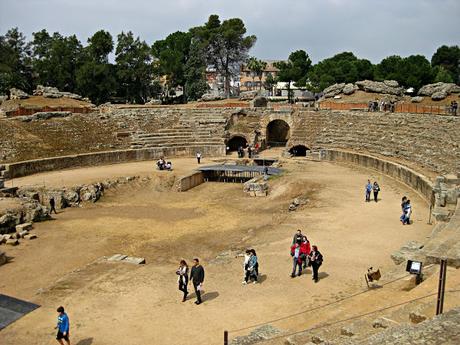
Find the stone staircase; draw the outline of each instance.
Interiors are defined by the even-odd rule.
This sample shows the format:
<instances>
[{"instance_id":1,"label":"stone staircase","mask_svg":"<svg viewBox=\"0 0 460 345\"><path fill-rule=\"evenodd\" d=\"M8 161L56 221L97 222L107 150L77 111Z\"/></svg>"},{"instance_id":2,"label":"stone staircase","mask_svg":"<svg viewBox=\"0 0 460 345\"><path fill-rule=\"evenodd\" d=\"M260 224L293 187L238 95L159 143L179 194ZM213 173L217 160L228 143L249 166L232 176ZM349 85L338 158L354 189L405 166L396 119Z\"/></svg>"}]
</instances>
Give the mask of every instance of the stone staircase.
<instances>
[{"instance_id":1,"label":"stone staircase","mask_svg":"<svg viewBox=\"0 0 460 345\"><path fill-rule=\"evenodd\" d=\"M135 149L146 148L161 148L170 147L195 146L224 145L224 131L227 120L222 114L216 114L207 109L203 110L194 109L192 110L186 110L179 115L173 126L169 126L166 128L159 128L152 132L136 131L131 138L131 148Z\"/></svg>"}]
</instances>

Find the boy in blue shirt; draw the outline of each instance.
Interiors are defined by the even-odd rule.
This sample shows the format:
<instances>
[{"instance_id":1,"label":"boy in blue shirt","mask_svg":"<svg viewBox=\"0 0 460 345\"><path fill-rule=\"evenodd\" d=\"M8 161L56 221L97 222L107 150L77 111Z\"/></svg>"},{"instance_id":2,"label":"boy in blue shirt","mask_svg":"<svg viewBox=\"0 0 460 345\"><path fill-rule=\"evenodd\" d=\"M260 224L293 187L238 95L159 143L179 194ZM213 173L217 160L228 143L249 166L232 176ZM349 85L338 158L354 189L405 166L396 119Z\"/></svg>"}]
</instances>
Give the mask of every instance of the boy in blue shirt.
<instances>
[{"instance_id":1,"label":"boy in blue shirt","mask_svg":"<svg viewBox=\"0 0 460 345\"><path fill-rule=\"evenodd\" d=\"M67 315L64 311L64 307L60 306L57 310L58 314L59 312L58 318L58 322L56 327L58 330L56 338L59 343L59 344L64 345L62 338L63 339L64 339L68 345L70 345L69 334L69 327L70 329L69 319Z\"/></svg>"}]
</instances>

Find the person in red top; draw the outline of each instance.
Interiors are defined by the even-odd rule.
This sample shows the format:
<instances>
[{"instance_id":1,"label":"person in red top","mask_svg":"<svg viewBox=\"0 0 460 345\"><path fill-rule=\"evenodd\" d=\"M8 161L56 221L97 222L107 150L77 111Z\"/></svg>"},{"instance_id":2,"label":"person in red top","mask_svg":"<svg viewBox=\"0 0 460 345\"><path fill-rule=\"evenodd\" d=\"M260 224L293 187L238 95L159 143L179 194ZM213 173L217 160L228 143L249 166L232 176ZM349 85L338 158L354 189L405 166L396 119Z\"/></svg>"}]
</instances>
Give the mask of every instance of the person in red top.
<instances>
[{"instance_id":1,"label":"person in red top","mask_svg":"<svg viewBox=\"0 0 460 345\"><path fill-rule=\"evenodd\" d=\"M308 262L308 257L310 254L311 250L311 246L306 236L303 236L302 239L302 243L300 244L301 250L301 256L303 264L303 269L306 269Z\"/></svg>"}]
</instances>

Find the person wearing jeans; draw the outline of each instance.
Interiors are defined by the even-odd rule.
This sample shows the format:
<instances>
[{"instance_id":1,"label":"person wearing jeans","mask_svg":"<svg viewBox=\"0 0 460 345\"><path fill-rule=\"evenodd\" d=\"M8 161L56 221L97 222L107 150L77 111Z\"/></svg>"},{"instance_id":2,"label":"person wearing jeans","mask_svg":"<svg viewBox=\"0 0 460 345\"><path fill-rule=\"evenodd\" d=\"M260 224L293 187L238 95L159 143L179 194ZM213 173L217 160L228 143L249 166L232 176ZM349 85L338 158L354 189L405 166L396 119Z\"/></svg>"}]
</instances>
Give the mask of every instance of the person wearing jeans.
<instances>
[{"instance_id":1,"label":"person wearing jeans","mask_svg":"<svg viewBox=\"0 0 460 345\"><path fill-rule=\"evenodd\" d=\"M194 261L194 265L191 270L190 277L190 281L192 281L196 295L197 299L195 303L196 304L198 305L202 303L201 294L205 274L204 269L200 264L198 258L196 258L192 261Z\"/></svg>"},{"instance_id":2,"label":"person wearing jeans","mask_svg":"<svg viewBox=\"0 0 460 345\"><path fill-rule=\"evenodd\" d=\"M293 267L291 275L293 279L296 275L297 268L298 266L298 273L297 275L300 276L302 272L302 269L301 246L299 242L297 242L292 246L291 247L291 255L293 259Z\"/></svg>"}]
</instances>

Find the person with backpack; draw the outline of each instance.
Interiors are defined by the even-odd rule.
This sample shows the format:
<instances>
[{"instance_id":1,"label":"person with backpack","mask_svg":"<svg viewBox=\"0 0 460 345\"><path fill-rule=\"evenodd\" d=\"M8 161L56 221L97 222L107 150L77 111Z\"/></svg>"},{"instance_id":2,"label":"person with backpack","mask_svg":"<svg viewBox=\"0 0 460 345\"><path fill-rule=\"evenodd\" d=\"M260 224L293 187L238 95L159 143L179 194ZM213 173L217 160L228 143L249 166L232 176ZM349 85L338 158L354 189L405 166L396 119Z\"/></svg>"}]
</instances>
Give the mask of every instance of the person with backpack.
<instances>
[{"instance_id":1,"label":"person with backpack","mask_svg":"<svg viewBox=\"0 0 460 345\"><path fill-rule=\"evenodd\" d=\"M319 267L322 265L323 261L323 257L321 253L319 251L317 246L313 244L312 249L312 250L309 256L309 264L311 265L312 269L312 279L317 283L319 279L318 274Z\"/></svg>"}]
</instances>

